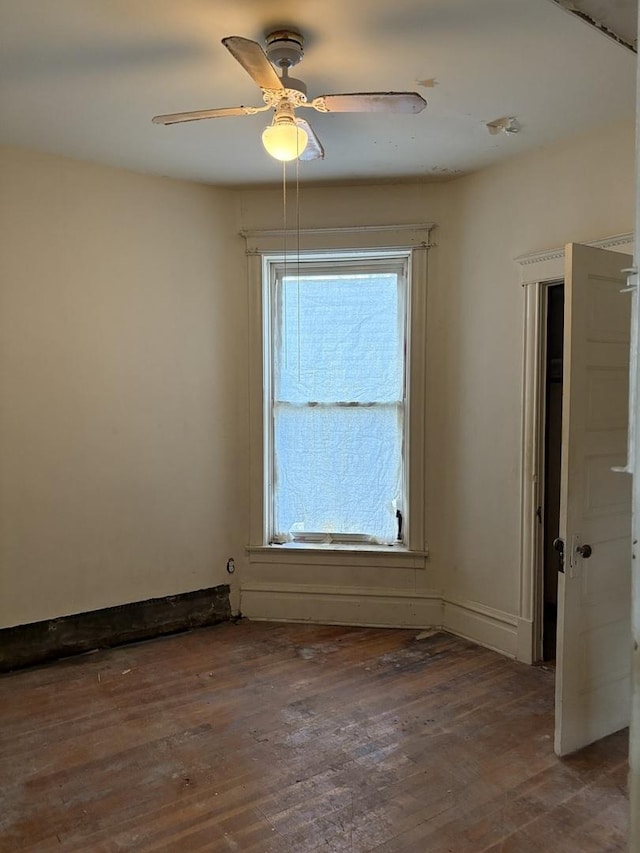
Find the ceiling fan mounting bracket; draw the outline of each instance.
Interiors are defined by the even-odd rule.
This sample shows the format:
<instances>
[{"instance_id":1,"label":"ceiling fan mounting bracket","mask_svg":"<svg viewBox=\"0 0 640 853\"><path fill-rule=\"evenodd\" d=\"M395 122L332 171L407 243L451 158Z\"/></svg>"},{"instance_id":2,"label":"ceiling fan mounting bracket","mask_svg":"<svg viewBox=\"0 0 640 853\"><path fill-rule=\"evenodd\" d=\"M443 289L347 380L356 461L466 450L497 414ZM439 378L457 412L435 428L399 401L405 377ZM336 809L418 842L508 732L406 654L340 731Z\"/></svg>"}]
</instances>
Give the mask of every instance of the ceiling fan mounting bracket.
<instances>
[{"instance_id":1,"label":"ceiling fan mounting bracket","mask_svg":"<svg viewBox=\"0 0 640 853\"><path fill-rule=\"evenodd\" d=\"M296 89L287 88L276 90L263 90L263 100L269 107L273 107L277 109L283 104L289 104L292 108L307 105L307 97L305 93ZM287 82L291 82L290 78Z\"/></svg>"},{"instance_id":2,"label":"ceiling fan mounting bracket","mask_svg":"<svg viewBox=\"0 0 640 853\"><path fill-rule=\"evenodd\" d=\"M304 52L304 39L302 35L294 31L284 29L273 31L266 36L266 54L270 62L276 67L282 70L290 68L296 65L302 60Z\"/></svg>"}]
</instances>

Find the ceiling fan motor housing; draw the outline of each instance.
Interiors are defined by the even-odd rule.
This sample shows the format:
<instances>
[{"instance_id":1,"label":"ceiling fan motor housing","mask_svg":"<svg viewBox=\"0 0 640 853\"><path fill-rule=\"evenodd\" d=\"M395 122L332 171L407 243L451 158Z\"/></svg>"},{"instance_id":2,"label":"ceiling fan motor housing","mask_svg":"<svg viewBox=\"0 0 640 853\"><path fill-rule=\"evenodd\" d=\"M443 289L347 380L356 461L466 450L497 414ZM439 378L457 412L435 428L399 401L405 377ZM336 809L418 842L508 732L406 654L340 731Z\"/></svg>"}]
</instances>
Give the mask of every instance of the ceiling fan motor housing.
<instances>
[{"instance_id":1,"label":"ceiling fan motor housing","mask_svg":"<svg viewBox=\"0 0 640 853\"><path fill-rule=\"evenodd\" d=\"M303 57L304 52L303 48L304 44L304 39L299 33L288 30L278 30L271 33L266 36L266 53L271 63L281 69L289 68L298 64Z\"/></svg>"}]
</instances>

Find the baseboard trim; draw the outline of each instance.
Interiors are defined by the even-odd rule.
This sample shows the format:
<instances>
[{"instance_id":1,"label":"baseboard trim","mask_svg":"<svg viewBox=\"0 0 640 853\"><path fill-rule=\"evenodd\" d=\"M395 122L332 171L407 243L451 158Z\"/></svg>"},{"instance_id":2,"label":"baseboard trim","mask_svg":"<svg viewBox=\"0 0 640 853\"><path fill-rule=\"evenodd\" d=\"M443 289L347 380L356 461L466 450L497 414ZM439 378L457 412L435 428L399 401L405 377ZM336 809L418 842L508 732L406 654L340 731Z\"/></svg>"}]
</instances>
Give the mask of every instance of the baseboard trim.
<instances>
[{"instance_id":1,"label":"baseboard trim","mask_svg":"<svg viewBox=\"0 0 640 853\"><path fill-rule=\"evenodd\" d=\"M442 594L436 590L419 591L402 589L343 587L322 585L272 584L249 583L242 586L241 595L241 607L243 615L255 621L308 622L312 623L374 627L398 627L425 628L442 624Z\"/></svg>"},{"instance_id":2,"label":"baseboard trim","mask_svg":"<svg viewBox=\"0 0 640 853\"><path fill-rule=\"evenodd\" d=\"M439 628L496 651L511 658L518 658L522 643L520 620L515 616L469 600L444 599L440 590L423 590L362 587L341 587L325 585L276 584L254 582L241 586L241 607L243 615L255 621L308 622L312 623L377 627Z\"/></svg>"},{"instance_id":3,"label":"baseboard trim","mask_svg":"<svg viewBox=\"0 0 640 853\"><path fill-rule=\"evenodd\" d=\"M0 629L0 673L19 668L101 648L110 647L227 621L231 618L230 585L220 585L215 587L101 609L18 626Z\"/></svg>"},{"instance_id":4,"label":"baseboard trim","mask_svg":"<svg viewBox=\"0 0 640 853\"><path fill-rule=\"evenodd\" d=\"M443 603L444 611L444 628L451 633L470 640L478 644L496 651L511 658L516 658L518 650L518 617L472 601L465 600L445 599Z\"/></svg>"}]
</instances>

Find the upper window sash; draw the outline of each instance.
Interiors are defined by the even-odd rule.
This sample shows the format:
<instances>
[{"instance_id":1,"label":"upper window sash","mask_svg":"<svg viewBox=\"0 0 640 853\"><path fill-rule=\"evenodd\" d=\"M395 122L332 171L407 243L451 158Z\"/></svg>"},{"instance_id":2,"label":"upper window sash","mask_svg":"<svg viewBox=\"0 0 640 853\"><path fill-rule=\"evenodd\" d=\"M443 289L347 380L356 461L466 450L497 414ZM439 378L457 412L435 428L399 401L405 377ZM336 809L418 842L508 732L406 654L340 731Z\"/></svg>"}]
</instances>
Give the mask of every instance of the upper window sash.
<instances>
[{"instance_id":1,"label":"upper window sash","mask_svg":"<svg viewBox=\"0 0 640 853\"><path fill-rule=\"evenodd\" d=\"M276 360L273 348L281 343L278 338L283 320L279 315L281 308L283 278L333 277L388 273L397 276L398 296L398 338L404 351L398 354L402 361L404 372L401 382L402 394L395 402L406 405L407 361L409 327L408 320L408 295L410 280L410 252L396 253L392 256L387 253L379 257L366 260L340 255L321 260L304 260L300 263L286 264L280 260L266 259L265 278L268 282L269 289L265 296L265 305L270 304L270 312L265 324L265 365L268 369L268 398L273 406L279 403L275 393L274 371ZM365 405L346 399L331 401L336 404ZM374 399L371 403L379 402Z\"/></svg>"}]
</instances>

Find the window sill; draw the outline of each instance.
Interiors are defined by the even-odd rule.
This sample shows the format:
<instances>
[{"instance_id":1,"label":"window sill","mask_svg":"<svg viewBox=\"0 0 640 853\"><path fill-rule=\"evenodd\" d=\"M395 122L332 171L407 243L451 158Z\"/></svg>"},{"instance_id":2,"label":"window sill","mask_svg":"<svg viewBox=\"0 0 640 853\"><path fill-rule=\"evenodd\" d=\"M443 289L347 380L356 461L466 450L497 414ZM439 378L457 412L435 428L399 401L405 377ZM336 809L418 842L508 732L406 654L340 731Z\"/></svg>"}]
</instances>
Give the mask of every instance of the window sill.
<instances>
[{"instance_id":1,"label":"window sill","mask_svg":"<svg viewBox=\"0 0 640 853\"><path fill-rule=\"evenodd\" d=\"M374 545L369 543L347 544L337 543L325 544L291 543L257 546L247 546L250 564L323 565L334 565L384 567L409 569L425 569L429 554L428 550L418 551L395 545Z\"/></svg>"}]
</instances>

